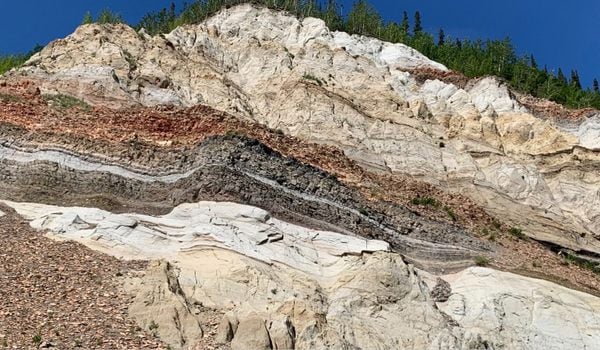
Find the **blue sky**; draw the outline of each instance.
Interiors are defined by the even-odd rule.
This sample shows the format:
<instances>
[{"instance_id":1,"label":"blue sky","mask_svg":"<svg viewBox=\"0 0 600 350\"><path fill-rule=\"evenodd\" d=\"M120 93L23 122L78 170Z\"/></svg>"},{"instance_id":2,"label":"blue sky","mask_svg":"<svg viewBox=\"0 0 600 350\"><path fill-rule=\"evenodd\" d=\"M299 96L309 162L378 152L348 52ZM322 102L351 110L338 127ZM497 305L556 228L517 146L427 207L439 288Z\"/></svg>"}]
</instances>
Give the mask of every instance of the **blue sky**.
<instances>
[{"instance_id":1,"label":"blue sky","mask_svg":"<svg viewBox=\"0 0 600 350\"><path fill-rule=\"evenodd\" d=\"M573 68L578 70L583 84L589 86L594 77L600 78L600 27L597 22L600 17L600 0L565 1L561 0L507 0L495 1L472 0L370 0L386 20L399 20L404 9L412 15L416 9L421 11L425 29L436 33L441 26L448 35L455 37L476 38L498 38L511 37L520 54L534 54L540 65L546 64L550 70L560 67L567 73ZM3 1L0 20L0 53L26 52L37 43L44 44L54 39L66 36L80 23L83 15L88 10L96 13L107 7L119 12L130 22L137 22L146 11L168 6L170 0L62 0L42 1L23 0L19 1ZM354 0L340 0L347 12ZM184 1L178 0L176 4L181 5Z\"/></svg>"}]
</instances>

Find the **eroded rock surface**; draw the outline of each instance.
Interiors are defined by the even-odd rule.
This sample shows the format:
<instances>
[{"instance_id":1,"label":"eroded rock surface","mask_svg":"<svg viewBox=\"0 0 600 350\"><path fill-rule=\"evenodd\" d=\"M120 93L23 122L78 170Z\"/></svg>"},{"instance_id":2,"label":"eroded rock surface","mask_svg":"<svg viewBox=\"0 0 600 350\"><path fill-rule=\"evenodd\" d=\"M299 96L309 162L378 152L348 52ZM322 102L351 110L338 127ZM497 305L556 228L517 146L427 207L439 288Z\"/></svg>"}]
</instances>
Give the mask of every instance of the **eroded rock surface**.
<instances>
[{"instance_id":1,"label":"eroded rock surface","mask_svg":"<svg viewBox=\"0 0 600 350\"><path fill-rule=\"evenodd\" d=\"M203 103L246 119L251 119L307 140L341 147L347 155L371 170L410 174L451 189L465 192L495 215L506 219L532 237L576 250L599 253L600 211L599 198L600 181L596 175L600 159L594 138L596 127L593 117L574 130L534 116L514 98L506 86L491 78L473 81L463 87L433 79L419 82L408 71L420 68L446 71L444 67L405 46L328 30L322 21L311 18L300 20L278 12L244 5L223 10L200 25L181 27L164 36L151 37L139 34L125 26L84 25L66 39L55 41L28 62L28 66L12 74L11 80L23 75L40 82L42 93L66 93L83 98L90 103L113 106L170 104L187 106Z\"/></svg>"},{"instance_id":2,"label":"eroded rock surface","mask_svg":"<svg viewBox=\"0 0 600 350\"><path fill-rule=\"evenodd\" d=\"M429 278L405 263L397 253L389 252L386 243L355 238L336 233L315 231L269 218L264 210L230 203L202 203L180 206L167 216L155 217L144 215L108 215L97 209L52 207L35 204L4 202L31 221L32 226L49 230L50 236L76 240L97 250L124 257L169 259L174 264L156 263L132 291L139 293L129 311L145 329L154 329L165 341L179 348L191 344L202 336L202 311L196 311L198 306L226 313L222 341L232 340L232 348L248 348L281 349L293 344L297 349L346 348L459 349L468 348L483 349L508 347L512 349L579 348L600 343L600 319L595 311L600 307L598 298L547 282L483 268L471 268L454 275L442 276L442 281ZM281 231L281 239L269 240L272 229ZM184 219L185 214L196 219Z\"/></svg>"},{"instance_id":3,"label":"eroded rock surface","mask_svg":"<svg viewBox=\"0 0 600 350\"><path fill-rule=\"evenodd\" d=\"M225 9L199 25L179 27L168 35L152 37L123 25L84 25L69 37L53 42L20 69L4 76L0 90L12 98L0 101L0 200L56 240L72 240L121 259L151 259L150 269L126 280L124 289L133 296L128 311L140 327L177 349L217 348L222 349L563 349L600 347L599 298L547 282L479 267L456 272L478 261L506 269L508 256L524 262L510 267L525 274L529 266L562 266L543 277L590 288L597 286L597 276L589 276L545 248L523 239L516 228L513 237L499 236L511 226L520 227L529 236L592 258L600 252L600 165L597 116L568 122L537 113L525 97L516 98L506 86L494 78L469 80L405 46L328 30L322 21L310 18L300 20L278 12L246 5ZM63 108L47 101L52 93L79 97L94 107ZM456 200L471 198L460 217L439 198L421 197L422 192ZM404 185L412 198L397 199ZM532 250L542 262L526 260ZM411 176L411 182L399 181L401 174ZM562 279L555 271L574 273Z\"/></svg>"}]
</instances>

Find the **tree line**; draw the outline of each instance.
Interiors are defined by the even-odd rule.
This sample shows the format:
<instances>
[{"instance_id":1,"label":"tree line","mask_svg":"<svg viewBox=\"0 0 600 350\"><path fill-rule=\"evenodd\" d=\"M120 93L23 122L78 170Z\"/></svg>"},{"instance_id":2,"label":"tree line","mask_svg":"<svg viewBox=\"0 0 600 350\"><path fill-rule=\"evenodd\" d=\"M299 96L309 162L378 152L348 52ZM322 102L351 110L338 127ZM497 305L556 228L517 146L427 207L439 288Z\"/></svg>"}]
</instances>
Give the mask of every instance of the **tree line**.
<instances>
[{"instance_id":1,"label":"tree line","mask_svg":"<svg viewBox=\"0 0 600 350\"><path fill-rule=\"evenodd\" d=\"M24 54L18 54L0 55L0 75L1 75L13 68L21 66L24 63L32 56L36 53L42 50L44 48L40 44L36 44L34 48L28 52Z\"/></svg>"},{"instance_id":2,"label":"tree line","mask_svg":"<svg viewBox=\"0 0 600 350\"><path fill-rule=\"evenodd\" d=\"M590 107L600 109L600 94L598 82L595 78L591 88L583 88L577 71L572 69L567 76L560 68L556 73L540 66L532 55L519 56L509 38L502 40L474 40L451 38L441 29L435 35L424 31L421 14L417 11L411 16L404 10L401 22L385 21L375 8L365 0L356 0L347 14L342 15L342 7L333 0L197 0L178 10L173 2L168 8L145 14L139 22L132 27L139 29L143 28L150 35L168 33L180 25L200 23L223 8L243 3L250 3L288 12L300 18L313 17L322 19L331 30L337 30L374 37L394 43L402 43L414 48L430 58L470 78L492 75L504 79L514 90L538 97L546 98L564 105L577 108ZM87 12L82 23L121 23L124 19L118 14L105 9L96 18ZM23 57L15 56L12 60L0 57L0 75L3 68L22 61ZM3 67L3 59L8 60Z\"/></svg>"}]
</instances>

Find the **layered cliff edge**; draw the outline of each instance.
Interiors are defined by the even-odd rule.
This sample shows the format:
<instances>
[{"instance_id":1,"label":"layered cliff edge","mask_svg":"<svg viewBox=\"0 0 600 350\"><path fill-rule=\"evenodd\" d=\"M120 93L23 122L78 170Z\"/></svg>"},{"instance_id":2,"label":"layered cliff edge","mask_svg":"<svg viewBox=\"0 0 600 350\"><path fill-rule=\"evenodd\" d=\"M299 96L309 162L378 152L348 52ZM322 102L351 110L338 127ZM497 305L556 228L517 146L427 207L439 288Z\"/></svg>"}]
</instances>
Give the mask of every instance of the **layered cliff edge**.
<instances>
[{"instance_id":1,"label":"layered cliff edge","mask_svg":"<svg viewBox=\"0 0 600 350\"><path fill-rule=\"evenodd\" d=\"M157 260L143 276L128 280L125 292L135 296L129 312L141 327L152 331L173 348L193 348L208 338L226 348L282 348L537 349L592 348L600 344L600 328L597 274L565 261L564 254L594 261L600 253L600 159L599 116L593 112L571 119L540 101L514 94L494 77L467 81L406 46L328 30L322 21L311 18L300 20L275 11L244 5L223 10L200 25L181 27L164 36L152 37L123 25L84 25L69 37L51 43L21 68L0 79L0 199L36 228L47 231L50 237L77 241L93 249L124 259ZM208 332L201 317L222 317L217 330ZM553 281L549 282L521 276L514 272ZM490 263L495 269L469 266Z\"/></svg>"}]
</instances>

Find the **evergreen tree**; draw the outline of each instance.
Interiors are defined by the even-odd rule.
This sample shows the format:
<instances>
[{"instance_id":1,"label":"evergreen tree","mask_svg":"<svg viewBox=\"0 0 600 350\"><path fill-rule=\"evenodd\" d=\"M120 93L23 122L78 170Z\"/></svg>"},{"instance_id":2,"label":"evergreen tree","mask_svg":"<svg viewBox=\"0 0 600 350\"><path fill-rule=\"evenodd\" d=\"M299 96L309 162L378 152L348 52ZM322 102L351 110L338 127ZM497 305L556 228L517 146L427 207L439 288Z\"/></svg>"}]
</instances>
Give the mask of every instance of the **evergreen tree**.
<instances>
[{"instance_id":1,"label":"evergreen tree","mask_svg":"<svg viewBox=\"0 0 600 350\"><path fill-rule=\"evenodd\" d=\"M403 19L400 26L402 31L403 32L405 37L408 37L409 33L409 29L410 27L408 14L405 10L403 13Z\"/></svg>"},{"instance_id":2,"label":"evergreen tree","mask_svg":"<svg viewBox=\"0 0 600 350\"><path fill-rule=\"evenodd\" d=\"M533 55L531 55L530 58L530 66L535 69L537 69L538 68L537 63Z\"/></svg>"},{"instance_id":3,"label":"evergreen tree","mask_svg":"<svg viewBox=\"0 0 600 350\"><path fill-rule=\"evenodd\" d=\"M594 77L593 84L593 91L597 93L600 92L600 88L598 80L595 78Z\"/></svg>"},{"instance_id":4,"label":"evergreen tree","mask_svg":"<svg viewBox=\"0 0 600 350\"><path fill-rule=\"evenodd\" d=\"M97 23L104 24L111 24L122 23L124 22L122 18L119 13L114 13L108 9L103 9L105 10L102 10L96 21Z\"/></svg>"},{"instance_id":5,"label":"evergreen tree","mask_svg":"<svg viewBox=\"0 0 600 350\"><path fill-rule=\"evenodd\" d=\"M559 67L557 75L558 80L560 83L561 84L565 86L568 84L566 77L562 71L561 67L560 69Z\"/></svg>"},{"instance_id":6,"label":"evergreen tree","mask_svg":"<svg viewBox=\"0 0 600 350\"><path fill-rule=\"evenodd\" d=\"M415 22L413 30L413 34L416 35L422 32L421 16L419 11L416 11L415 14L414 18Z\"/></svg>"},{"instance_id":7,"label":"evergreen tree","mask_svg":"<svg viewBox=\"0 0 600 350\"><path fill-rule=\"evenodd\" d=\"M344 20L340 14L337 4L335 0L329 0L326 9L324 13L324 20L326 24L330 30L343 30ZM295 0L293 5L297 12L299 9L299 1Z\"/></svg>"},{"instance_id":8,"label":"evergreen tree","mask_svg":"<svg viewBox=\"0 0 600 350\"><path fill-rule=\"evenodd\" d=\"M577 71L576 70L572 70L571 73L571 80L570 82L571 86L572 86L578 89L581 89L581 85L579 76Z\"/></svg>"},{"instance_id":9,"label":"evergreen tree","mask_svg":"<svg viewBox=\"0 0 600 350\"><path fill-rule=\"evenodd\" d=\"M557 75L548 72L547 68L539 69L538 64L532 55L518 57L510 40L450 40L442 29L435 36L424 31L420 11L414 13L414 25L411 30L408 14L404 10L401 22L383 23L381 16L366 0L355 0L353 7L347 16L343 16L335 0L197 0L185 5L179 13L172 2L168 8L146 14L137 26L138 30L144 27L149 34L167 33L182 24L197 24L224 7L245 3L252 3L257 5L286 11L301 18L310 16L320 18L333 30L344 30L351 34L359 34L376 37L394 43L401 42L411 46L427 56L470 78L491 75L502 77L516 90L552 100L573 107L586 106L600 108L600 93L596 79L592 90L582 90L577 70L572 72L569 80L559 68ZM26 62L27 55L0 56L0 73ZM95 21L101 23L115 23L122 22L122 17L105 9ZM95 20L89 12L84 18L84 23L90 23Z\"/></svg>"},{"instance_id":10,"label":"evergreen tree","mask_svg":"<svg viewBox=\"0 0 600 350\"><path fill-rule=\"evenodd\" d=\"M445 33L443 29L440 29L438 33L438 46L443 46L445 43Z\"/></svg>"}]
</instances>

